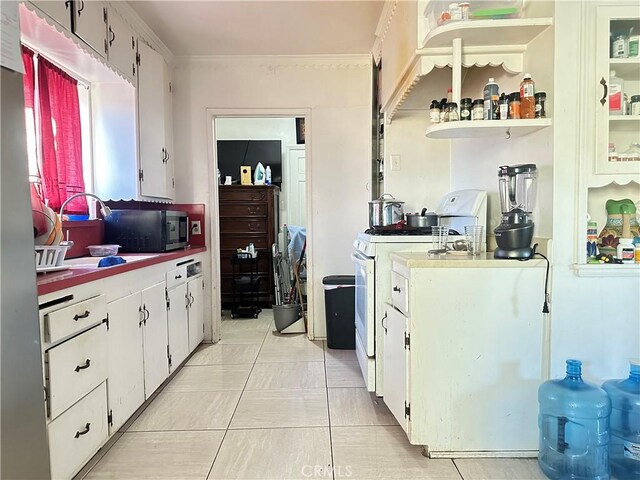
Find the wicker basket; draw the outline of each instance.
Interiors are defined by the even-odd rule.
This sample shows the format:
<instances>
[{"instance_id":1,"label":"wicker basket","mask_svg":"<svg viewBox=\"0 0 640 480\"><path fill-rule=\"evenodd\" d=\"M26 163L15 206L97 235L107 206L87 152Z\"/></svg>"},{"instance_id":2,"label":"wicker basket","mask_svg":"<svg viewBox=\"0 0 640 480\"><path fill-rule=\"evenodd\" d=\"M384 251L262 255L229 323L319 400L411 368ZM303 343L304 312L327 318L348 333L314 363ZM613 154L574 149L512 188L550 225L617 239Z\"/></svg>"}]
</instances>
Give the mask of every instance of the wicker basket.
<instances>
[{"instance_id":1,"label":"wicker basket","mask_svg":"<svg viewBox=\"0 0 640 480\"><path fill-rule=\"evenodd\" d=\"M66 242L62 244L53 246L43 246L39 245L35 246L35 251L36 271L41 271L55 267L62 266L66 253L70 245Z\"/></svg>"}]
</instances>

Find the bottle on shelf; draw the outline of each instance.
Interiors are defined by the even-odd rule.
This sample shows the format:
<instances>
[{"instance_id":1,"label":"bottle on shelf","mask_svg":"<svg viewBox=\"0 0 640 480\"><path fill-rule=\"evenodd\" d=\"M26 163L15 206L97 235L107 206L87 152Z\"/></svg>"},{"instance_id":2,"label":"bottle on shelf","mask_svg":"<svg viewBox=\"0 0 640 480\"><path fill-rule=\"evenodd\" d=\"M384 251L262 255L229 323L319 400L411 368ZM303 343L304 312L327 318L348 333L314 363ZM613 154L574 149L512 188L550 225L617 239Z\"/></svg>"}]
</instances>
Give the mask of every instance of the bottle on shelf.
<instances>
[{"instance_id":1,"label":"bottle on shelf","mask_svg":"<svg viewBox=\"0 0 640 480\"><path fill-rule=\"evenodd\" d=\"M430 122L433 124L440 123L440 104L441 103L436 100L432 100L429 111L430 113Z\"/></svg>"},{"instance_id":2,"label":"bottle on shelf","mask_svg":"<svg viewBox=\"0 0 640 480\"><path fill-rule=\"evenodd\" d=\"M452 98L452 88L448 88L447 91L447 103L451 103L453 101Z\"/></svg>"},{"instance_id":3,"label":"bottle on shelf","mask_svg":"<svg viewBox=\"0 0 640 480\"><path fill-rule=\"evenodd\" d=\"M609 447L609 462L613 475L620 479L640 478L640 360L631 360L629 378L608 380L601 386L607 393L611 401L612 407L610 422L611 437Z\"/></svg>"},{"instance_id":4,"label":"bottle on shelf","mask_svg":"<svg viewBox=\"0 0 640 480\"><path fill-rule=\"evenodd\" d=\"M505 93L502 93L499 98L499 119L502 120L507 120L509 117L509 100Z\"/></svg>"},{"instance_id":5,"label":"bottle on shelf","mask_svg":"<svg viewBox=\"0 0 640 480\"><path fill-rule=\"evenodd\" d=\"M520 92L514 92L509 95L509 119L520 119L521 117L520 109L521 105L520 98Z\"/></svg>"},{"instance_id":6,"label":"bottle on shelf","mask_svg":"<svg viewBox=\"0 0 640 480\"><path fill-rule=\"evenodd\" d=\"M535 119L535 84L530 73L525 73L522 81L520 85L520 117L523 119Z\"/></svg>"},{"instance_id":7,"label":"bottle on shelf","mask_svg":"<svg viewBox=\"0 0 640 480\"><path fill-rule=\"evenodd\" d=\"M484 113L483 120L494 120L498 119L499 105L498 103L499 99L499 87L492 76L488 81L483 90L484 102Z\"/></svg>"},{"instance_id":8,"label":"bottle on shelf","mask_svg":"<svg viewBox=\"0 0 640 480\"><path fill-rule=\"evenodd\" d=\"M581 375L581 361L570 359L566 361L566 377L561 380L550 380L543 383L538 390L539 410L538 422L540 438L538 462L543 472L551 479L582 479L605 480L609 479L608 449L609 437L609 419L611 412L611 400L603 389L583 381Z\"/></svg>"},{"instance_id":9,"label":"bottle on shelf","mask_svg":"<svg viewBox=\"0 0 640 480\"><path fill-rule=\"evenodd\" d=\"M271 185L272 180L271 177L272 174L270 166L266 166L265 173L265 185Z\"/></svg>"},{"instance_id":10,"label":"bottle on shelf","mask_svg":"<svg viewBox=\"0 0 640 480\"><path fill-rule=\"evenodd\" d=\"M625 115L624 108L624 80L616 76L616 71L611 69L610 73L608 91L609 89L608 101L609 99L609 115Z\"/></svg>"}]
</instances>

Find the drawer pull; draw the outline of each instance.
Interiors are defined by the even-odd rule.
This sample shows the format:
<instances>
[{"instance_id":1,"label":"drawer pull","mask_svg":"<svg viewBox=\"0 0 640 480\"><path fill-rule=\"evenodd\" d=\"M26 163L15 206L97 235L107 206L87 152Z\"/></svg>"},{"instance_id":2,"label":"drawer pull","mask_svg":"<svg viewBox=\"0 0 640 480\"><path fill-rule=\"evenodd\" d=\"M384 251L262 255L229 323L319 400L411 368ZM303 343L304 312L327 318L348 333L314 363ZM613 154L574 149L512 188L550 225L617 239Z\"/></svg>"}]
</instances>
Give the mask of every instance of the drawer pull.
<instances>
[{"instance_id":1,"label":"drawer pull","mask_svg":"<svg viewBox=\"0 0 640 480\"><path fill-rule=\"evenodd\" d=\"M401 291L400 287L396 286L394 286L393 289L393 291L397 292L401 292Z\"/></svg>"},{"instance_id":2,"label":"drawer pull","mask_svg":"<svg viewBox=\"0 0 640 480\"><path fill-rule=\"evenodd\" d=\"M182 277L182 275L177 275L173 278L177 279L181 279Z\"/></svg>"},{"instance_id":3,"label":"drawer pull","mask_svg":"<svg viewBox=\"0 0 640 480\"><path fill-rule=\"evenodd\" d=\"M86 359L85 364L76 366L75 371L75 372L79 372L79 371L90 367L90 359Z\"/></svg>"},{"instance_id":4,"label":"drawer pull","mask_svg":"<svg viewBox=\"0 0 640 480\"><path fill-rule=\"evenodd\" d=\"M76 321L80 320L78 319L83 319L89 317L90 313L90 311L86 310L85 311L83 314L77 314L72 318Z\"/></svg>"},{"instance_id":5,"label":"drawer pull","mask_svg":"<svg viewBox=\"0 0 640 480\"><path fill-rule=\"evenodd\" d=\"M77 431L75 435L75 437L76 439L80 437L82 435L89 433L90 429L90 423L86 423L85 428L83 431Z\"/></svg>"},{"instance_id":6,"label":"drawer pull","mask_svg":"<svg viewBox=\"0 0 640 480\"><path fill-rule=\"evenodd\" d=\"M260 224L250 223L248 225L248 230L252 232L258 231L260 227Z\"/></svg>"}]
</instances>

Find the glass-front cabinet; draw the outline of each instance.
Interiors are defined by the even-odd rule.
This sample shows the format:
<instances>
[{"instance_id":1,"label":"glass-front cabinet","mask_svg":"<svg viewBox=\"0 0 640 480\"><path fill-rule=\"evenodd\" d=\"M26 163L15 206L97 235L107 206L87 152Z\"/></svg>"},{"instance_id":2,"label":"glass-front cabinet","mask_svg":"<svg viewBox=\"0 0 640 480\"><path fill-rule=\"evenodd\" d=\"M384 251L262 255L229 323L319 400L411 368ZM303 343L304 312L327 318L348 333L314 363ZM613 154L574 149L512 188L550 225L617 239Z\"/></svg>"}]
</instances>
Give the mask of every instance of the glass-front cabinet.
<instances>
[{"instance_id":1,"label":"glass-front cabinet","mask_svg":"<svg viewBox=\"0 0 640 480\"><path fill-rule=\"evenodd\" d=\"M596 123L596 136L597 140L594 173L598 175L617 174L630 174L636 182L640 173L640 55L639 51L640 35L640 8L636 6L599 6L597 10L597 42L596 46L597 64L597 80L600 84L600 95Z\"/></svg>"}]
</instances>

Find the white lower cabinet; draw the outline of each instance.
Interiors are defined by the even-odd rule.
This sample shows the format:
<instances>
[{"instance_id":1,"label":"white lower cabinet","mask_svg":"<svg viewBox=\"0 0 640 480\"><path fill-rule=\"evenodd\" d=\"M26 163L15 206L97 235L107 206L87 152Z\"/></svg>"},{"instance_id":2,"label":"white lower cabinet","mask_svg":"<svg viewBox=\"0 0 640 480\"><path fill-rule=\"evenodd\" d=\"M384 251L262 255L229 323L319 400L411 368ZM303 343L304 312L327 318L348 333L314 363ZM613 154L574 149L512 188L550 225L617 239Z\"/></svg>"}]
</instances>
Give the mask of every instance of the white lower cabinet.
<instances>
[{"instance_id":1,"label":"white lower cabinet","mask_svg":"<svg viewBox=\"0 0 640 480\"><path fill-rule=\"evenodd\" d=\"M425 446L431 457L447 457L476 455L509 456L533 455L537 450L537 388L543 380L542 361L543 315L541 311L544 294L544 265L542 261L513 262L502 260L473 260L443 261L431 264L420 254L393 254L393 281L400 289L387 306L384 322L384 401L407 434L410 443ZM407 267L412 261L420 266Z\"/></svg>"},{"instance_id":2,"label":"white lower cabinet","mask_svg":"<svg viewBox=\"0 0 640 480\"><path fill-rule=\"evenodd\" d=\"M170 370L173 371L185 360L189 352L189 343L188 322L187 307L189 300L187 293L187 285L184 283L169 290L167 294L168 300L168 331L170 362Z\"/></svg>"},{"instance_id":3,"label":"white lower cabinet","mask_svg":"<svg viewBox=\"0 0 640 480\"><path fill-rule=\"evenodd\" d=\"M204 307L203 303L204 283L204 277L201 276L196 278L192 279L187 282L187 290L188 302L187 306L188 312L188 347L189 351L193 351L204 339Z\"/></svg>"},{"instance_id":4,"label":"white lower cabinet","mask_svg":"<svg viewBox=\"0 0 640 480\"><path fill-rule=\"evenodd\" d=\"M76 404L54 420L50 422L47 429L48 433L51 471L51 479L70 479L79 469L85 463L92 457L107 439L109 435L106 412L107 404L106 383L102 381L100 385L80 400Z\"/></svg>"},{"instance_id":5,"label":"white lower cabinet","mask_svg":"<svg viewBox=\"0 0 640 480\"><path fill-rule=\"evenodd\" d=\"M109 413L111 432L115 432L162 383L169 375L167 348L167 320L164 282L163 282L108 304L109 322L109 372L108 379L109 401Z\"/></svg>"}]
</instances>

